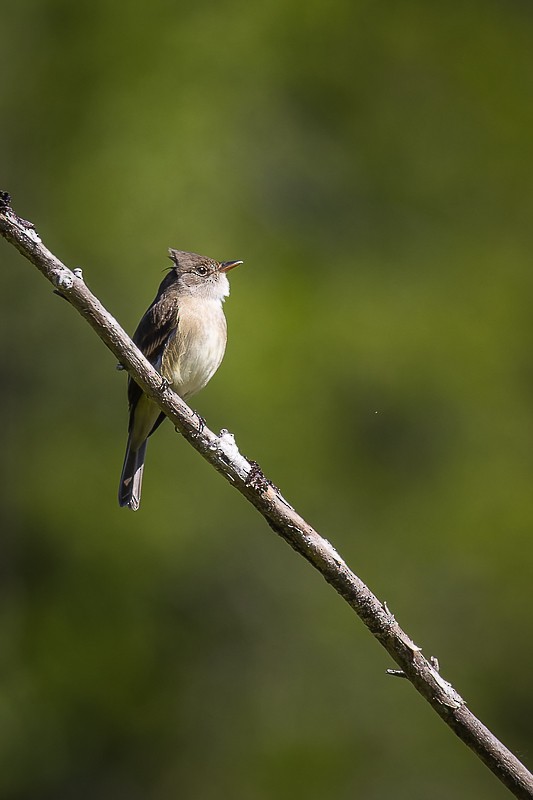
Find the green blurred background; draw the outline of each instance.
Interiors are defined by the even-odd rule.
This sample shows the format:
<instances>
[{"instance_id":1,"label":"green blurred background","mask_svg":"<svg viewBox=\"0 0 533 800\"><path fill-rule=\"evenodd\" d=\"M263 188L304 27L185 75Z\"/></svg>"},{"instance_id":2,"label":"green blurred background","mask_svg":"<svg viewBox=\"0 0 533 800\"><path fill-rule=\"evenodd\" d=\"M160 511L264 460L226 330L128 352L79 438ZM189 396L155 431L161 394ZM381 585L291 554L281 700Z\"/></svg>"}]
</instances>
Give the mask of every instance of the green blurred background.
<instances>
[{"instance_id":1,"label":"green blurred background","mask_svg":"<svg viewBox=\"0 0 533 800\"><path fill-rule=\"evenodd\" d=\"M170 246L246 263L231 275L228 351L222 369L193 405L215 430L225 427L383 601L490 728L529 765L533 762L531 601L533 557L533 270L533 6L517 0L429 3L355 0L197 3L25 0L2 4L0 109L1 186L12 194L15 211L34 221L45 243L71 267L82 266L88 285L130 333L156 292ZM3 409L0 593L0 796L10 800L104 798L346 799L507 797L507 792L406 683L386 678L391 661L343 602L167 424L149 444L142 510L135 515L117 507L116 494L126 437L125 377L92 331L12 248L0 243Z\"/></svg>"}]
</instances>

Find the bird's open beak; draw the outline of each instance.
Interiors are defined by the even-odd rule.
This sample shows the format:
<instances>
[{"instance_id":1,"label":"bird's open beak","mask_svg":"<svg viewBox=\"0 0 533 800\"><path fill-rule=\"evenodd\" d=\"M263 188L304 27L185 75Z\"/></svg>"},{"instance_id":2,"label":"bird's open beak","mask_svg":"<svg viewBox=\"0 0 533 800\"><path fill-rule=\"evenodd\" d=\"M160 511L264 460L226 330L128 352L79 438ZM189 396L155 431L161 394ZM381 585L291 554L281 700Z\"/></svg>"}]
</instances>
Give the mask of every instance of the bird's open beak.
<instances>
[{"instance_id":1,"label":"bird's open beak","mask_svg":"<svg viewBox=\"0 0 533 800\"><path fill-rule=\"evenodd\" d=\"M243 261L239 260L234 261L230 261L222 262L219 266L219 271L224 273L231 270L239 265L243 264Z\"/></svg>"}]
</instances>

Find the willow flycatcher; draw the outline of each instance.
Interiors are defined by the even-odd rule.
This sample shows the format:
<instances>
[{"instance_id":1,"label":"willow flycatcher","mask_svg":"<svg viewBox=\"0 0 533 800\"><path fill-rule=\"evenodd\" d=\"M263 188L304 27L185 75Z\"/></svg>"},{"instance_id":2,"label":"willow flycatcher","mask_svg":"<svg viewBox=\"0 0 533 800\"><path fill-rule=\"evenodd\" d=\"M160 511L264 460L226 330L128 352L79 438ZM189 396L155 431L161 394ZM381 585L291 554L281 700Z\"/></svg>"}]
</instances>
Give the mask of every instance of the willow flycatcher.
<instances>
[{"instance_id":1,"label":"willow flycatcher","mask_svg":"<svg viewBox=\"0 0 533 800\"><path fill-rule=\"evenodd\" d=\"M223 358L227 339L227 327L222 305L229 292L229 282L225 274L243 261L220 262L194 253L169 249L169 256L174 265L162 282L154 300L142 318L133 336L133 341L176 393L185 400L201 390L216 372ZM145 395L133 379L128 379L129 420L129 434L119 490L119 504L136 511L139 507L147 439L159 426L165 417L156 404Z\"/></svg>"}]
</instances>

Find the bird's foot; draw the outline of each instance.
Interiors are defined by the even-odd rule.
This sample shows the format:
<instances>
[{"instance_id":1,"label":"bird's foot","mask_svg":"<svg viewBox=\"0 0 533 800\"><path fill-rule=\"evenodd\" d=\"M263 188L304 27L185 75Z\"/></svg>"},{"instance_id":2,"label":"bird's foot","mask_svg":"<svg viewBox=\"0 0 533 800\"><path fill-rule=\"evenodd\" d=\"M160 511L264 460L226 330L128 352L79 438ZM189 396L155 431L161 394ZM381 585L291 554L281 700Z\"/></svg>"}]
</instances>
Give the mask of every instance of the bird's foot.
<instances>
[{"instance_id":1,"label":"bird's foot","mask_svg":"<svg viewBox=\"0 0 533 800\"><path fill-rule=\"evenodd\" d=\"M196 431L192 435L196 437L201 435L206 425L206 421L197 411L193 409L193 416L196 418L198 427Z\"/></svg>"}]
</instances>

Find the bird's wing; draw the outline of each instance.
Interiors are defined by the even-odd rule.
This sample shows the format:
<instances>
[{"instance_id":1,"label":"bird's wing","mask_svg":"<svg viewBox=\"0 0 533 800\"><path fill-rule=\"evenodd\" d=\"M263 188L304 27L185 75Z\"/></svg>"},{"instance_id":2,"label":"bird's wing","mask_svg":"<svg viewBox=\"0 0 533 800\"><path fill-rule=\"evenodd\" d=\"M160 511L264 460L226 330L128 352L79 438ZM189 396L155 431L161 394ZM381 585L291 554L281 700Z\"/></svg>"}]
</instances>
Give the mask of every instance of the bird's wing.
<instances>
[{"instance_id":1,"label":"bird's wing","mask_svg":"<svg viewBox=\"0 0 533 800\"><path fill-rule=\"evenodd\" d=\"M133 341L145 356L156 369L160 371L163 355L168 344L176 334L177 330L178 308L176 296L171 297L164 295L155 299L142 318L133 336ZM135 381L130 378L128 382L128 398L130 409L134 408L137 403L142 391Z\"/></svg>"}]
</instances>

